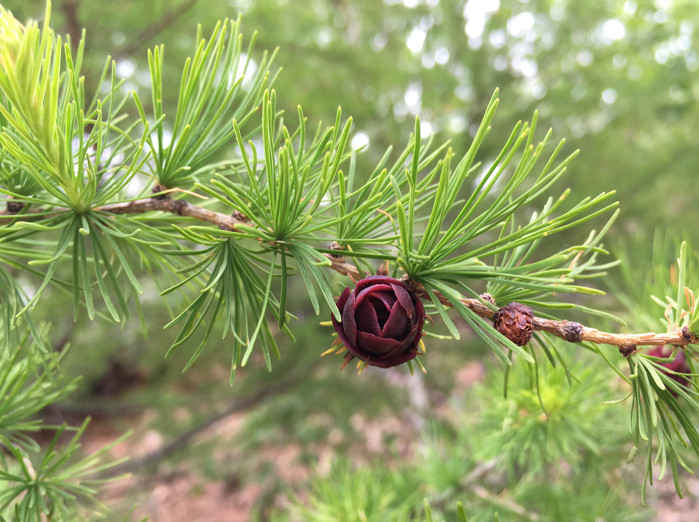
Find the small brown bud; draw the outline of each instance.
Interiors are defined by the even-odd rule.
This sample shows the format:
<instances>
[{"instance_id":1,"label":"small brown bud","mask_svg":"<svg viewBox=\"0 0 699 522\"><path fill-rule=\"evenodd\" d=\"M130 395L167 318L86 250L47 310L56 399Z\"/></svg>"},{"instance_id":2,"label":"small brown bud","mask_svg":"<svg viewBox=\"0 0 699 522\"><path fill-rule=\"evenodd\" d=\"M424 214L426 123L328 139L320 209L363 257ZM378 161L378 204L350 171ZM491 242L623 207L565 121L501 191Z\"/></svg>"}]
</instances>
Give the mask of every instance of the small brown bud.
<instances>
[{"instance_id":1,"label":"small brown bud","mask_svg":"<svg viewBox=\"0 0 699 522\"><path fill-rule=\"evenodd\" d=\"M530 307L517 302L513 302L497 310L493 318L495 328L506 337L515 344L522 346L527 344L533 335L533 313Z\"/></svg>"},{"instance_id":2,"label":"small brown bud","mask_svg":"<svg viewBox=\"0 0 699 522\"><path fill-rule=\"evenodd\" d=\"M22 211L25 206L24 202L16 201L9 198L6 202L6 209L9 214L16 214Z\"/></svg>"},{"instance_id":3,"label":"small brown bud","mask_svg":"<svg viewBox=\"0 0 699 522\"><path fill-rule=\"evenodd\" d=\"M236 221L242 223L249 223L250 219L241 212L237 210L231 214L231 218ZM235 229L235 225L230 225L223 223L219 224L219 229L225 231L232 231Z\"/></svg>"},{"instance_id":4,"label":"small brown bud","mask_svg":"<svg viewBox=\"0 0 699 522\"><path fill-rule=\"evenodd\" d=\"M386 276L390 275L389 274L389 265L388 261L386 261L380 265L377 270L377 275Z\"/></svg>"},{"instance_id":5,"label":"small brown bud","mask_svg":"<svg viewBox=\"0 0 699 522\"><path fill-rule=\"evenodd\" d=\"M332 242L329 246L330 249L339 252L337 253L329 254L334 258L340 260L344 260L344 255L340 252L343 252L345 249L336 242Z\"/></svg>"},{"instance_id":6,"label":"small brown bud","mask_svg":"<svg viewBox=\"0 0 699 522\"><path fill-rule=\"evenodd\" d=\"M626 358L630 357L632 355L637 352L637 347L634 345L622 345L620 346L619 347L619 352Z\"/></svg>"},{"instance_id":7,"label":"small brown bud","mask_svg":"<svg viewBox=\"0 0 699 522\"><path fill-rule=\"evenodd\" d=\"M245 223L249 223L251 220L246 215L241 212L237 210L231 214L231 217L238 221Z\"/></svg>"},{"instance_id":8,"label":"small brown bud","mask_svg":"<svg viewBox=\"0 0 699 522\"><path fill-rule=\"evenodd\" d=\"M176 214L181 216L184 215L184 210L187 208L188 204L185 200L181 199L174 201L174 210ZM168 193L168 197L169 199L169 195Z\"/></svg>"},{"instance_id":9,"label":"small brown bud","mask_svg":"<svg viewBox=\"0 0 699 522\"><path fill-rule=\"evenodd\" d=\"M163 200L170 199L170 194L168 193L159 194L164 191L168 189L159 183L155 183L151 190L152 193L157 195L152 196L153 199L159 200Z\"/></svg>"},{"instance_id":10,"label":"small brown bud","mask_svg":"<svg viewBox=\"0 0 699 522\"><path fill-rule=\"evenodd\" d=\"M566 341L576 343L582 341L583 326L579 323L570 321L566 321L563 327L562 331L563 337Z\"/></svg>"},{"instance_id":11,"label":"small brown bud","mask_svg":"<svg viewBox=\"0 0 699 522\"><path fill-rule=\"evenodd\" d=\"M496 302L494 298L489 294L488 293L484 293L479 296L483 301L484 301L496 306Z\"/></svg>"},{"instance_id":12,"label":"small brown bud","mask_svg":"<svg viewBox=\"0 0 699 522\"><path fill-rule=\"evenodd\" d=\"M694 335L690 332L688 327L684 326L682 330L682 334L684 339L690 342L694 341Z\"/></svg>"}]
</instances>

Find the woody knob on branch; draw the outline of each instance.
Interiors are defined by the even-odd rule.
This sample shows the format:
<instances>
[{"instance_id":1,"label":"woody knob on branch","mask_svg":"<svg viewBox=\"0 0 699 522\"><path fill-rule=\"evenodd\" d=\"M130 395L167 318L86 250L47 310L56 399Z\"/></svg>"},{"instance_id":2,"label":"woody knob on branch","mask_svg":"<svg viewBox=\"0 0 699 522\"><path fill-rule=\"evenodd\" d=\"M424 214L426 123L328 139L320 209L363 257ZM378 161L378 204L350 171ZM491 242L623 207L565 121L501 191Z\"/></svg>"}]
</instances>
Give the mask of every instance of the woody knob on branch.
<instances>
[{"instance_id":1,"label":"woody knob on branch","mask_svg":"<svg viewBox=\"0 0 699 522\"><path fill-rule=\"evenodd\" d=\"M386 276L377 275L368 277L359 281L353 291L347 286L336 303L341 315L341 322L332 317L333 325L348 352L345 356L345 364L355 357L370 365L385 368L399 365L413 359L417 354L425 318L424 308L418 296L402 281Z\"/></svg>"},{"instance_id":2,"label":"woody knob on branch","mask_svg":"<svg viewBox=\"0 0 699 522\"><path fill-rule=\"evenodd\" d=\"M493 318L495 328L506 337L515 344L522 346L528 343L532 336L533 332L533 313L530 307L517 302L513 302L497 310Z\"/></svg>"}]
</instances>

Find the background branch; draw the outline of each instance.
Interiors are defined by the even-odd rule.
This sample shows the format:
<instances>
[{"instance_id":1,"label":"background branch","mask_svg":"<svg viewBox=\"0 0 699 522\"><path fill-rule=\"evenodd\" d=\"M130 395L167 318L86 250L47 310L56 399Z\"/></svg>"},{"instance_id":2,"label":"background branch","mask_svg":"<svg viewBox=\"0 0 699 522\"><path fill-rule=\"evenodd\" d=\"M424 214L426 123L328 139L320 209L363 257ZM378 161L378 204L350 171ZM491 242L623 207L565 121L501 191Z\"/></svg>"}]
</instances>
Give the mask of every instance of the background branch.
<instances>
[{"instance_id":1,"label":"background branch","mask_svg":"<svg viewBox=\"0 0 699 522\"><path fill-rule=\"evenodd\" d=\"M147 27L134 37L130 39L128 44L124 46L115 53L120 57L126 57L132 55L140 50L150 40L177 21L181 16L192 8L197 2L197 0L187 0L175 8L167 12L157 21Z\"/></svg>"},{"instance_id":2,"label":"background branch","mask_svg":"<svg viewBox=\"0 0 699 522\"><path fill-rule=\"evenodd\" d=\"M77 50L81 37L83 24L79 21L78 8L81 0L67 0L61 4L62 10L65 17L66 28L69 36L70 36L70 41L73 52Z\"/></svg>"},{"instance_id":3,"label":"background branch","mask_svg":"<svg viewBox=\"0 0 699 522\"><path fill-rule=\"evenodd\" d=\"M304 373L303 375L282 380L271 386L258 390L249 396L232 403L228 408L206 419L197 425L178 436L168 443L154 451L130 460L119 466L111 468L104 473L101 478L115 477L156 463L189 445L193 438L219 421L234 413L248 409L253 407L269 397L284 393L300 383L308 376Z\"/></svg>"}]
</instances>

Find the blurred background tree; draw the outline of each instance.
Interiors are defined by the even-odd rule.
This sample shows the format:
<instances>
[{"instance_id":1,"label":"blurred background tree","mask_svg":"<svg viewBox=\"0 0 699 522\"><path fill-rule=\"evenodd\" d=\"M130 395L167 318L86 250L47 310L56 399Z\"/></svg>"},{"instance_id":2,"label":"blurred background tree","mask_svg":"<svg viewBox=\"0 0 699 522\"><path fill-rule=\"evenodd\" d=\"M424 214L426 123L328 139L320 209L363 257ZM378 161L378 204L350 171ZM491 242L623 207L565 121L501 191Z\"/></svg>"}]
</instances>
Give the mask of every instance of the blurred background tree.
<instances>
[{"instance_id":1,"label":"blurred background tree","mask_svg":"<svg viewBox=\"0 0 699 522\"><path fill-rule=\"evenodd\" d=\"M581 150L564 182L580 195L617 189L623 212L607 240L637 256L651 255L648 242L632 248L620 241L631 235L651 235L656 230L697 243L696 134L699 56L695 29L699 16L691 1L607 2L447 0L309 0L301 4L284 0L218 0L140 1L55 0L52 28L78 42L81 28L87 27L86 82L95 86L106 55L114 56L125 89L143 90L150 82L145 50L166 41L165 93L175 97L182 64L195 45L196 23L208 32L217 20L243 13L243 33L258 32L257 49L280 49L275 63L284 69L275 83L280 107L293 115L300 104L310 121L333 122L338 104L354 118L352 146L366 146L368 154L359 158L359 172L370 168L389 146L406 142L415 115L420 115L423 135L451 141L457 154L465 152L496 86L502 100L483 158L506 140L511 123L539 111L539 128L553 127L556 137L567 137L566 151ZM410 500L409 510L426 498L447 514L463 491L470 491L484 520L497 511L524 519L548 505L585 511L595 502L603 504L611 520L623 506L637 506L636 490L608 477L622 477L634 469L604 467L604 455L619 451L613 443L602 450L576 440L576 462L584 472L549 469L528 475L508 500L469 487L461 468L428 470L407 463L408 472L394 463L420 452L462 447L462 456L451 451L431 459L475 470L495 454L482 430L505 421L510 402L483 406L499 387L484 376L483 349L476 345L436 355L426 376L406 382L392 373L362 377L336 373L332 364L314 365L317 352L330 341L327 330L316 327L309 309L307 327L296 345L283 348L303 356L283 359L273 372L291 375L293 393L280 392L270 401L261 393L254 413L244 416L245 430L234 429L233 451L213 442L231 435L218 430L190 452L178 453L184 462L159 463L157 479L140 477L149 487L122 502L142 503L144 493L157 497L152 481L171 479L161 496L184 491L189 498L230 492L234 499L262 517L291 501L298 520L311 519L303 504L322 514L324 484L340 484L360 495L347 479L346 463L330 464L329 454L346 452L349 459L377 467L377 456L393 463L398 474L371 475L383 489L394 491L396 501L375 500L375 521L393 507L398 518L405 508L403 492L422 486L420 498ZM138 440L154 440L154 446L213 417L238 396L254 396L270 382L261 370L247 369L233 391L224 387L226 356L209 351L207 360L180 377L185 359L162 360L171 333L143 338L135 324L123 329L76 326L53 313L54 335L74 345L64 363L69 371L86 376L80 398L64 405L58 416L104 413L115 432L135 420ZM6 0L2 3L20 20L42 18L43 0ZM570 474L590 495L574 508L564 502L572 493L562 485ZM561 485L556 500L534 501L539 480ZM589 394L600 402L614 398L591 378ZM154 301L147 318L164 325L166 309ZM288 473L279 474L272 461L289 457ZM551 507L542 518L564 520L567 516ZM508 470L512 488L525 471ZM606 482L594 479L602 474L618 486L605 492ZM668 268L677 252L669 247L663 262ZM554 452L545 462L555 464L568 456ZM285 495L290 483L295 485L297 497ZM314 473L324 477L301 486ZM407 441L399 426L409 426ZM515 406L528 412L526 400ZM479 426L466 435L463 426ZM304 318L300 302L294 312Z\"/></svg>"},{"instance_id":2,"label":"blurred background tree","mask_svg":"<svg viewBox=\"0 0 699 522\"><path fill-rule=\"evenodd\" d=\"M77 42L81 27L88 28L87 60L95 82L106 54L116 59L127 89L148 82L146 49L163 41L168 55L166 78L176 85L183 60L194 44L196 23L210 28L220 19L242 13L244 32L258 31L258 47L265 49L280 48L278 62L285 70L277 82L282 109L292 110L300 103L311 121L333 121L338 104L355 117L356 144L366 142L372 154L365 161L376 160L388 146L408 137L412 117L419 112L425 134L451 139L457 151L466 147L495 86L499 86L502 98L513 101L500 109L497 120L507 122L528 118L535 108L540 112L540 124L568 140L569 148L583 150L569 183L582 194L617 189L623 210L622 225L611 233L624 234L654 227L681 229L696 235L695 227L682 227L697 220L695 172L696 71L699 67L695 30L699 17L691 2L612 1L589 3L559 1L419 0L370 2L311 0L301 9L286 0L146 2L127 1L111 4L87 0L56 1L53 23L59 33L69 33ZM19 19L42 16L42 0L11 0L4 3Z\"/></svg>"}]
</instances>

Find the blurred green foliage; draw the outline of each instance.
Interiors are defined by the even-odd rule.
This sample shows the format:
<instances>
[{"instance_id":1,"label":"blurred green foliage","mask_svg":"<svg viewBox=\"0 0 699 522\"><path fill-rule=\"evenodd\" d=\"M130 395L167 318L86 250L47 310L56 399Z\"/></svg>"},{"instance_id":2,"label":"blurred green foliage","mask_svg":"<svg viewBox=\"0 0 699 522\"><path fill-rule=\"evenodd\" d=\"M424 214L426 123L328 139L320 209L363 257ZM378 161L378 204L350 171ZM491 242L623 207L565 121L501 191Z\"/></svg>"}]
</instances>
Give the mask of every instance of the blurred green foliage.
<instances>
[{"instance_id":1,"label":"blurred green foliage","mask_svg":"<svg viewBox=\"0 0 699 522\"><path fill-rule=\"evenodd\" d=\"M75 42L81 26L87 27L86 65L99 72L105 55L113 55L128 89L147 83L146 49L165 40L168 58L164 84L176 84L184 57L194 45L197 22L209 32L219 19L243 14L243 32L259 31L257 48L272 50L279 46L278 62L284 69L276 83L280 106L292 114L300 103L311 121L333 121L338 104L354 118L358 144L369 140L370 162L381 156L387 146L404 141L411 129L407 123L419 112L425 137L429 131L452 140L457 153L464 151L496 85L505 103L496 118L508 123L499 132L506 132L509 124L539 109L541 127L551 126L558 137L567 137L569 151L579 148L584 152L575 160L568 182L580 193L596 194L603 190L617 189L623 210L622 224L611 234L624 235L657 227L681 230L696 240L696 228L689 225L698 219L694 124L698 115L696 74L699 64L696 26L699 14L690 2L567 2L560 0L481 2L476 0L382 1L310 0L301 7L287 0L200 1L196 0L106 3L95 1L57 0L54 7L53 24L58 33L71 33ZM43 0L7 0L3 3L20 19L42 16ZM505 136L494 135L491 144L503 143ZM87 79L97 81L97 71Z\"/></svg>"},{"instance_id":2,"label":"blurred green foliage","mask_svg":"<svg viewBox=\"0 0 699 522\"><path fill-rule=\"evenodd\" d=\"M530 392L528 367L520 364L512 373L508 398L502 398L502 380L489 375L484 383L453 395L448 408L435 418L416 445L413 457L400 459L373 458L368 469L365 456L338 456L330 468L312 481L310 490L305 490L285 515L277 514L272 520L425 520L421 500L426 498L433 520L456 520L457 501L462 501L469 520L488 521L499 515L502 520L648 520L652 513L632 505L638 500L621 478L629 471L609 470L609 460L618 461L625 453L622 442L624 438L619 410L602 402L611 397L608 380L590 354L579 358L571 370L578 379L570 386L562 369L548 369L540 390L548 415L542 411L541 404Z\"/></svg>"}]
</instances>

